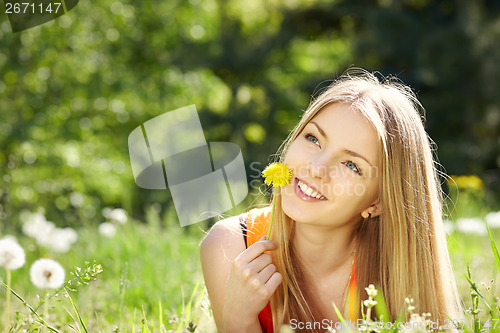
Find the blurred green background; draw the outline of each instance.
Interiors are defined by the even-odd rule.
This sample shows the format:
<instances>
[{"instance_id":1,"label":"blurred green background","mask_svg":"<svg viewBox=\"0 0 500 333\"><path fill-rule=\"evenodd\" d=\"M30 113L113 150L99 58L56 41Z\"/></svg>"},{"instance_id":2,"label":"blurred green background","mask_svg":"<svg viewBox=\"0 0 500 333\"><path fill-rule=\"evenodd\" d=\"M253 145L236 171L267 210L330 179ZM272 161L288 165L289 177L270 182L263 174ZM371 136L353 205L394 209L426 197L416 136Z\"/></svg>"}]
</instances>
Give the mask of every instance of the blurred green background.
<instances>
[{"instance_id":1,"label":"blurred green background","mask_svg":"<svg viewBox=\"0 0 500 333\"><path fill-rule=\"evenodd\" d=\"M27 265L13 273L13 287L35 305L39 300L29 281L29 265L39 257L54 257L67 269L96 259L104 267L103 276L75 297L92 332L126 331L147 317L152 327L179 327L178 318L191 321L184 307L201 276L198 249L204 232L214 220L180 229L169 190L144 190L135 185L128 153L128 134L146 121L172 110L195 103L207 141L233 142L241 147L251 192L245 201L225 214L240 214L252 204L265 201L260 173L317 93L352 65L399 78L414 89L426 110L426 129L437 145L441 171L454 176L441 182L450 199L446 202L448 244L462 296L469 307L470 287L462 274L469 263L476 279L486 281L490 290L495 274L489 241L485 237L484 220L494 227L493 238L499 239L500 194L500 0L321 1L317 0L198 0L128 1L103 0L94 2L82 1L72 10L54 21L14 34L1 4L0 20L0 235L18 235L20 243L27 251ZM80 235L71 252L61 254L39 245L21 233L23 218L37 210L60 228L72 226ZM119 227L114 241L97 232L110 208L125 208L132 222ZM199 332L214 331L206 294L203 303L197 303ZM60 305L47 317L62 327L73 320ZM17 314L15 332L23 330L23 316ZM25 311L19 301L11 311Z\"/></svg>"},{"instance_id":2,"label":"blurred green background","mask_svg":"<svg viewBox=\"0 0 500 333\"><path fill-rule=\"evenodd\" d=\"M124 207L135 219L144 220L147 208L154 205L163 217L173 207L169 190L157 191L139 189L134 183L128 155L127 137L132 130L151 118L187 105L196 104L207 141L229 141L241 146L249 181L260 180L258 175L307 107L311 96L351 66L396 76L415 90L426 110L426 129L437 145L442 170L450 174L475 174L483 180L486 205L496 209L500 184L500 1L456 0L359 1L269 0L240 1L204 0L124 1L102 0L97 2L82 1L66 15L43 25L17 33L12 33L5 13L0 19L0 226L19 226L19 211L44 208L47 218L62 227L101 223L103 207Z\"/></svg>"}]
</instances>

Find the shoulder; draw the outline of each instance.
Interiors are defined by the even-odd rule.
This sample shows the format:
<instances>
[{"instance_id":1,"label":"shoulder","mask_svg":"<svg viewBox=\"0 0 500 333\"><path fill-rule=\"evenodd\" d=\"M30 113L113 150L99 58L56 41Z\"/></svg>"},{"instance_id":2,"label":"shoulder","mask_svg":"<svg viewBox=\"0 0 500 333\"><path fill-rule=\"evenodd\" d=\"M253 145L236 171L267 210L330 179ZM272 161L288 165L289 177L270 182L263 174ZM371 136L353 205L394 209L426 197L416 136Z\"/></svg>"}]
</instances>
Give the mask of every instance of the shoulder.
<instances>
[{"instance_id":1,"label":"shoulder","mask_svg":"<svg viewBox=\"0 0 500 333\"><path fill-rule=\"evenodd\" d=\"M266 229L269 222L271 211L271 206L251 209L249 212L227 218L216 223L211 227L202 241L200 248L200 252L203 260L204 255L214 254L210 252L224 250L228 254L238 254L242 252L246 249L241 223L244 222L246 225L245 230L251 230L249 238L263 234Z\"/></svg>"},{"instance_id":2,"label":"shoulder","mask_svg":"<svg viewBox=\"0 0 500 333\"><path fill-rule=\"evenodd\" d=\"M228 274L231 266L233 262L246 248L240 223L240 219L242 215L235 216L219 221L212 226L202 241L200 247L200 257L203 271L206 280L217 280L221 278L225 278L224 274Z\"/></svg>"},{"instance_id":3,"label":"shoulder","mask_svg":"<svg viewBox=\"0 0 500 333\"><path fill-rule=\"evenodd\" d=\"M245 248L241 224L242 219L246 219L246 214L247 213L227 218L216 223L211 227L202 241L200 249L202 256L204 252L210 252L215 251L219 248L223 248L232 252L242 252Z\"/></svg>"}]
</instances>

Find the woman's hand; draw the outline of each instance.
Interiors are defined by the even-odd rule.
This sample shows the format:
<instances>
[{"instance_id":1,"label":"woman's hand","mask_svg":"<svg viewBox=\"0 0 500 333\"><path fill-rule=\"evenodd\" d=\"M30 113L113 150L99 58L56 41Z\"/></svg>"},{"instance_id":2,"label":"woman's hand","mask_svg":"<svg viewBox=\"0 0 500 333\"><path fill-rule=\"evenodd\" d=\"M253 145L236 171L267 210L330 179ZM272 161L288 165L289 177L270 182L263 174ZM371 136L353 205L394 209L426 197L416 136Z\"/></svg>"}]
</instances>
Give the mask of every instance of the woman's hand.
<instances>
[{"instance_id":1,"label":"woman's hand","mask_svg":"<svg viewBox=\"0 0 500 333\"><path fill-rule=\"evenodd\" d=\"M255 243L236 257L232 264L226 286L225 298L223 312L224 324L226 332L231 332L237 327L241 327L247 324L254 323L260 313L266 306L274 292L282 281L282 275L277 271L275 266L272 262L271 255L265 252L277 249L278 245L275 241L267 240L265 235L261 240Z\"/></svg>"}]
</instances>

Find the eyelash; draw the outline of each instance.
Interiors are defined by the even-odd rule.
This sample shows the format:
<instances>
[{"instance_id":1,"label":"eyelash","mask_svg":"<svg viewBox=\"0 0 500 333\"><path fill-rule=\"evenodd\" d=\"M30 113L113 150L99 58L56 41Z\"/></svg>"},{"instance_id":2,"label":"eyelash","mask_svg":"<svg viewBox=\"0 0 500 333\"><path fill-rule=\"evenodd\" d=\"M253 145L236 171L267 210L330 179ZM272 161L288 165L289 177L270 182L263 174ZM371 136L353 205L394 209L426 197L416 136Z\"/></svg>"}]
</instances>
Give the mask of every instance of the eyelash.
<instances>
[{"instance_id":1,"label":"eyelash","mask_svg":"<svg viewBox=\"0 0 500 333\"><path fill-rule=\"evenodd\" d=\"M357 164L352 161L349 160L341 163L345 164L344 165L354 172L361 176L362 176L362 172L360 168L357 165ZM319 140L312 134L309 133L305 135L306 140L307 140L319 146ZM350 168L348 165L348 164L352 164L354 168ZM317 141L315 142L314 142L310 139L312 138Z\"/></svg>"},{"instance_id":2,"label":"eyelash","mask_svg":"<svg viewBox=\"0 0 500 333\"><path fill-rule=\"evenodd\" d=\"M362 175L362 171L361 170L354 162L350 161L345 161L347 162L343 162L344 165L356 173L361 176ZM351 168L350 168L346 165L348 164L351 163L353 165L355 169Z\"/></svg>"},{"instance_id":3,"label":"eyelash","mask_svg":"<svg viewBox=\"0 0 500 333\"><path fill-rule=\"evenodd\" d=\"M311 142L318 145L319 147L319 140L312 134L309 133L305 135L305 138ZM316 141L316 143L310 140L310 138L314 138Z\"/></svg>"}]
</instances>

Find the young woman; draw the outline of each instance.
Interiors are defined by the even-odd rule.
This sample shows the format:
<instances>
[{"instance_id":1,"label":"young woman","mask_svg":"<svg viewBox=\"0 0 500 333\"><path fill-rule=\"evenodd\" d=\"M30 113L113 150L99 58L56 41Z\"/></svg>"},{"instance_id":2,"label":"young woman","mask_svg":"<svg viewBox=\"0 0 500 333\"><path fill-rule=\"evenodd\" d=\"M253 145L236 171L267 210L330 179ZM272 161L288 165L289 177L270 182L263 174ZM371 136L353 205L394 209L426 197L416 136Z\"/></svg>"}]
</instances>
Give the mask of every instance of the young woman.
<instances>
[{"instance_id":1,"label":"young woman","mask_svg":"<svg viewBox=\"0 0 500 333\"><path fill-rule=\"evenodd\" d=\"M335 324L338 320L332 302L353 322L361 318L360 303L368 297L365 287L374 283L385 299L392 321L406 308L405 297L414 298L415 313L430 313L433 323L447 324L447 318L460 319L461 309L446 244L442 221L442 198L431 147L432 143L424 129L419 111L424 110L409 88L391 80L380 81L372 74L363 72L343 75L313 101L280 149L279 160L293 170L293 178L288 185L276 189L275 215L270 240L260 239L266 234L270 218L270 207L252 209L247 213L218 222L210 230L201 245L201 257L206 286L219 332L278 332L283 324L304 332L325 332L324 323Z\"/></svg>"}]
</instances>

